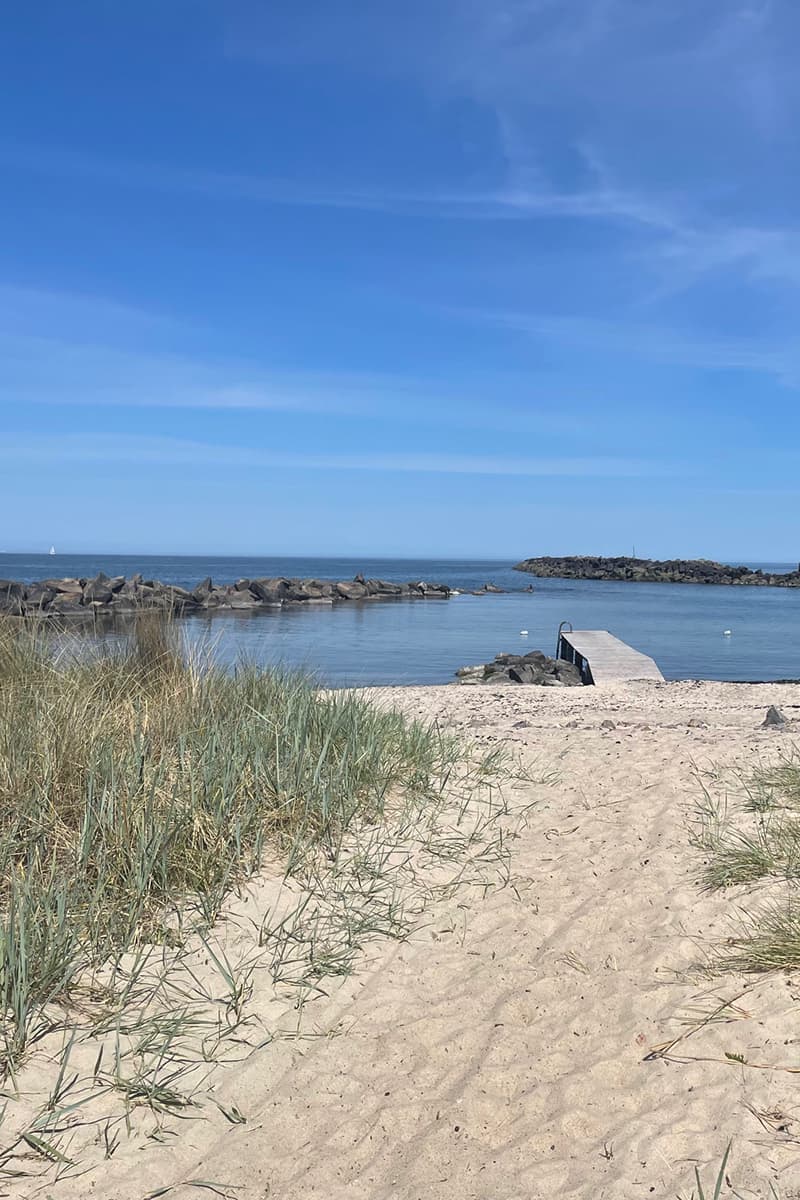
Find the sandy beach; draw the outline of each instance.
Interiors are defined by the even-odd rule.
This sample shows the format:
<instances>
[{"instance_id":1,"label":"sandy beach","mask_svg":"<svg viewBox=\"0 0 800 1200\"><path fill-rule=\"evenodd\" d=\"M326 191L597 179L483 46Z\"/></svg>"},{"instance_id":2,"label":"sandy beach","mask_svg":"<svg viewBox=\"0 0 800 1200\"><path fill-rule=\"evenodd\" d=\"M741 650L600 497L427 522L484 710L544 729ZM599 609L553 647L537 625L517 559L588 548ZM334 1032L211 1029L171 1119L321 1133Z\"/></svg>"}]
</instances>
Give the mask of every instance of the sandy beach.
<instances>
[{"instance_id":1,"label":"sandy beach","mask_svg":"<svg viewBox=\"0 0 800 1200\"><path fill-rule=\"evenodd\" d=\"M230 1123L213 1104L198 1119L164 1121L171 1135L154 1142L148 1110L133 1109L133 1136L81 1177L48 1186L54 1196L139 1199L167 1187L180 1199L207 1194L196 1181L209 1181L241 1200L324 1198L388 1199L627 1200L691 1195L697 1164L708 1189L729 1140L733 1145L728 1175L742 1197L768 1196L772 1180L785 1200L800 1196L800 1106L797 1099L799 975L747 979L703 970L708 951L728 933L737 895L708 894L697 883L703 855L689 843L694 807L705 786L718 789L733 770L788 752L800 730L800 684L630 683L608 688L401 688L376 691L379 702L440 723L489 748L504 741L519 751L536 781L516 785L515 796L531 807L512 847L506 887L460 890L428 909L407 942L374 942L353 975L332 987L304 1016L307 1030L321 1036L268 1045L216 1074L213 1094L219 1104L244 1114L247 1123ZM759 728L769 704L778 704L790 721L780 731Z\"/></svg>"}]
</instances>

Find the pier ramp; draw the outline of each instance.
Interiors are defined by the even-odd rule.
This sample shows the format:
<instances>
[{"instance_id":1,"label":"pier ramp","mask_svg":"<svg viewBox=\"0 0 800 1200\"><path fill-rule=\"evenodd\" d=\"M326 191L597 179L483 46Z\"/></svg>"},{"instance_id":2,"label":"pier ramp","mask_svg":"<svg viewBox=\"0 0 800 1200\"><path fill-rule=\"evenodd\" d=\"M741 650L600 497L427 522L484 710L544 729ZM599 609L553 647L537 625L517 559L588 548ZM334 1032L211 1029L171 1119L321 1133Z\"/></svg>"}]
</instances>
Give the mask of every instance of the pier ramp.
<instances>
[{"instance_id":1,"label":"pier ramp","mask_svg":"<svg viewBox=\"0 0 800 1200\"><path fill-rule=\"evenodd\" d=\"M637 680L664 681L664 677L654 659L638 651L605 630L574 630L562 628L559 632L557 656L575 664L581 672L584 682L599 685L610 683Z\"/></svg>"}]
</instances>

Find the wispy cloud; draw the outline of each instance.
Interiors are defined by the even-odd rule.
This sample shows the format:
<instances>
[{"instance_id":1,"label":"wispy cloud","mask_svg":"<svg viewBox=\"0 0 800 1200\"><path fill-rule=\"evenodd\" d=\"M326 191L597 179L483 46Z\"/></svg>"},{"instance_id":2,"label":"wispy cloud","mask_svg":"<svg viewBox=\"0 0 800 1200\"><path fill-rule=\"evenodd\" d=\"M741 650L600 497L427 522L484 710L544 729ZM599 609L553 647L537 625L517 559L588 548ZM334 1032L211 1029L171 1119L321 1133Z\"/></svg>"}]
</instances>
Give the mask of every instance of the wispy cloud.
<instances>
[{"instance_id":1,"label":"wispy cloud","mask_svg":"<svg viewBox=\"0 0 800 1200\"><path fill-rule=\"evenodd\" d=\"M270 204L343 209L407 214L429 206L430 197L413 193L388 193L378 190L331 186L318 181L305 183L268 176L189 167L176 167L165 163L125 161L52 147L7 145L0 146L0 163L8 168L85 179L104 185L201 195Z\"/></svg>"},{"instance_id":2,"label":"wispy cloud","mask_svg":"<svg viewBox=\"0 0 800 1200\"><path fill-rule=\"evenodd\" d=\"M85 340L103 341L107 339L130 340L134 337L150 336L160 331L174 332L181 324L174 316L109 297L70 290L52 289L0 282L0 333L6 335L25 335L33 331L57 332L63 338L81 338Z\"/></svg>"},{"instance_id":3,"label":"wispy cloud","mask_svg":"<svg viewBox=\"0 0 800 1200\"><path fill-rule=\"evenodd\" d=\"M568 317L521 312L464 313L468 319L474 319L511 329L532 337L567 346L667 364L716 370L739 370L771 375L787 386L800 387L800 349L794 343L740 338L714 338L657 324L648 324L636 319L615 321L591 317Z\"/></svg>"},{"instance_id":4,"label":"wispy cloud","mask_svg":"<svg viewBox=\"0 0 800 1200\"><path fill-rule=\"evenodd\" d=\"M554 389L552 380L537 380L526 375L493 371L482 378L472 373L468 380L427 378L398 373L332 369L269 370L260 364L234 359L205 360L181 355L65 341L55 338L3 334L0 327L0 411L4 404L16 408L39 405L104 410L171 410L310 415L356 419L391 426L453 427L531 435L587 435L597 424L589 394L566 395Z\"/></svg>"},{"instance_id":5,"label":"wispy cloud","mask_svg":"<svg viewBox=\"0 0 800 1200\"><path fill-rule=\"evenodd\" d=\"M77 463L124 463L161 466L302 469L359 472L493 476L628 478L680 472L681 468L637 459L606 457L559 457L524 458L512 456L477 456L430 452L339 454L264 450L162 437L92 433L55 437L30 434L5 433L0 436L0 460L12 463L62 464Z\"/></svg>"},{"instance_id":6,"label":"wispy cloud","mask_svg":"<svg viewBox=\"0 0 800 1200\"><path fill-rule=\"evenodd\" d=\"M699 5L687 0L511 0L489 5L478 0L407 0L401 21L392 20L391 6L376 1L364 16L354 0L320 13L312 29L301 28L288 10L240 0L229 9L228 53L275 64L313 63L365 72L388 71L438 94L468 99L493 113L508 176L487 194L420 198L422 205L435 203L441 216L609 221L651 234L650 244L632 249L641 272L644 298L662 299L685 290L718 271L735 271L746 279L779 281L793 285L800 281L800 232L793 220L796 203L787 201L783 220L765 219L763 200L775 167L778 194L785 190L786 170L764 158L763 141L792 134L800 89L792 50L800 33L800 17L791 0L733 0L728 4ZM581 176L583 166L589 175L582 183L564 186L565 176ZM349 16L358 20L359 38L353 38ZM584 154L591 145L596 162Z\"/></svg>"},{"instance_id":7,"label":"wispy cloud","mask_svg":"<svg viewBox=\"0 0 800 1200\"><path fill-rule=\"evenodd\" d=\"M145 408L314 413L344 415L366 415L383 401L402 401L409 392L397 378L366 373L297 371L271 372L256 364L235 360L194 358L184 355L65 341L57 338L8 336L0 332L0 387L3 396L18 403L107 408Z\"/></svg>"},{"instance_id":8,"label":"wispy cloud","mask_svg":"<svg viewBox=\"0 0 800 1200\"><path fill-rule=\"evenodd\" d=\"M263 414L276 413L348 418L394 426L448 426L524 434L587 434L594 426L591 395L554 390L553 380L496 368L483 374L448 371L432 378L402 370L373 371L346 367L270 367L257 359L160 349L160 342L197 341L197 328L108 297L0 285L0 404L19 409L39 405L105 410L175 410Z\"/></svg>"},{"instance_id":9,"label":"wispy cloud","mask_svg":"<svg viewBox=\"0 0 800 1200\"><path fill-rule=\"evenodd\" d=\"M693 214L673 195L660 195L616 182L606 164L599 170L597 152L578 145L574 151L583 159L590 174L583 188L555 189L540 172L530 170L523 161L509 163L509 179L485 190L401 190L339 187L210 170L181 168L157 163L113 161L47 147L13 147L0 145L0 162L8 168L89 179L110 186L206 196L258 204L351 210L397 217L483 222L568 220L620 226L649 235L649 242L631 253L652 277L647 296L662 298L685 290L712 273L734 268L754 279L800 283L800 228L733 224L717 218ZM91 298L77 297L76 319L91 304ZM114 321L114 311L104 312L103 321Z\"/></svg>"},{"instance_id":10,"label":"wispy cloud","mask_svg":"<svg viewBox=\"0 0 800 1200\"><path fill-rule=\"evenodd\" d=\"M413 191L379 188L336 187L316 181L305 183L260 175L224 172L199 168L181 168L154 162L115 161L53 147L25 147L0 144L0 162L7 168L88 179L106 185L192 194L278 205L341 209L431 218L474 220L531 219L552 217L627 221L655 228L673 229L676 219L656 203L627 191L604 186L575 191L559 191L542 182L536 189L514 183L480 190L448 190L440 188Z\"/></svg>"}]
</instances>

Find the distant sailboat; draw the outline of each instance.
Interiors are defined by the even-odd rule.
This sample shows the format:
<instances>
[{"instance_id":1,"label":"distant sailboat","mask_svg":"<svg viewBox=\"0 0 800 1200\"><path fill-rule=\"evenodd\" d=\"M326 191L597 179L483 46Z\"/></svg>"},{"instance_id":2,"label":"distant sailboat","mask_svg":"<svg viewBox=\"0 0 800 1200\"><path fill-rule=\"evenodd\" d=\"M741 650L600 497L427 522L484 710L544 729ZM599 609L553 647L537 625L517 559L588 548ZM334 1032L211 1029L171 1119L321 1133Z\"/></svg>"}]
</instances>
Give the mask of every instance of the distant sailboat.
<instances>
[{"instance_id":1,"label":"distant sailboat","mask_svg":"<svg viewBox=\"0 0 800 1200\"><path fill-rule=\"evenodd\" d=\"M49 555L53 556L54 554L55 556L56 552L55 547L51 545L50 549L49 550Z\"/></svg>"}]
</instances>

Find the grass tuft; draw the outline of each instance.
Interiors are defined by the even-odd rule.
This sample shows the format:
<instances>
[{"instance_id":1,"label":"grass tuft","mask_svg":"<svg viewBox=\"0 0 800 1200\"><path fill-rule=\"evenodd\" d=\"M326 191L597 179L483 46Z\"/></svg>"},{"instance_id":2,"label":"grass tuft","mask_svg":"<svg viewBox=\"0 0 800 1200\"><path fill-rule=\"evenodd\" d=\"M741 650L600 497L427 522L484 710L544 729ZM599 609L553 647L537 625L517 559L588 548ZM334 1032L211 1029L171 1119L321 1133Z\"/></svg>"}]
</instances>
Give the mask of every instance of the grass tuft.
<instances>
[{"instance_id":1,"label":"grass tuft","mask_svg":"<svg viewBox=\"0 0 800 1200\"><path fill-rule=\"evenodd\" d=\"M745 910L716 960L717 965L733 971L769 971L800 966L800 906L796 892L800 871L800 761L795 754L783 758L776 764L758 766L748 777L741 778L733 802L716 803L706 791L699 810L694 843L704 852L703 882L711 889L759 885L763 896L756 905Z\"/></svg>"},{"instance_id":2,"label":"grass tuft","mask_svg":"<svg viewBox=\"0 0 800 1200\"><path fill-rule=\"evenodd\" d=\"M44 629L0 621L0 1023L6 1067L11 1068L31 1041L51 1030L76 996L77 981L110 961L181 943L187 912L210 927L227 895L259 868L267 851L295 870L317 857L336 864L343 841L352 831L423 806L441 795L464 756L460 743L433 728L378 709L356 692L323 694L305 677L242 665L231 673L183 653L175 627L144 615L128 642L92 648ZM248 989L248 977L234 978L229 962L217 957L230 1022L238 1021ZM341 948L323 937L314 951L321 974ZM353 910L349 940L355 946L363 935L364 912ZM376 900L379 886L362 872L361 891ZM157 1103L170 1107L169 1098L153 1093ZM481 768L490 780L496 763ZM114 1081L130 1092L130 1081Z\"/></svg>"},{"instance_id":3,"label":"grass tuft","mask_svg":"<svg viewBox=\"0 0 800 1200\"><path fill-rule=\"evenodd\" d=\"M728 1165L733 1143L729 1142L724 1153L719 1167L710 1185L711 1190L706 1190L706 1186L698 1168L694 1169L695 1186L688 1196L684 1193L679 1193L678 1200L720 1200L724 1197L729 1197L733 1200L745 1200L744 1196L731 1181L728 1175ZM770 1182L768 1194L761 1193L760 1200L782 1200L774 1184ZM752 1192L748 1192L748 1196L753 1200L758 1200Z\"/></svg>"}]
</instances>

